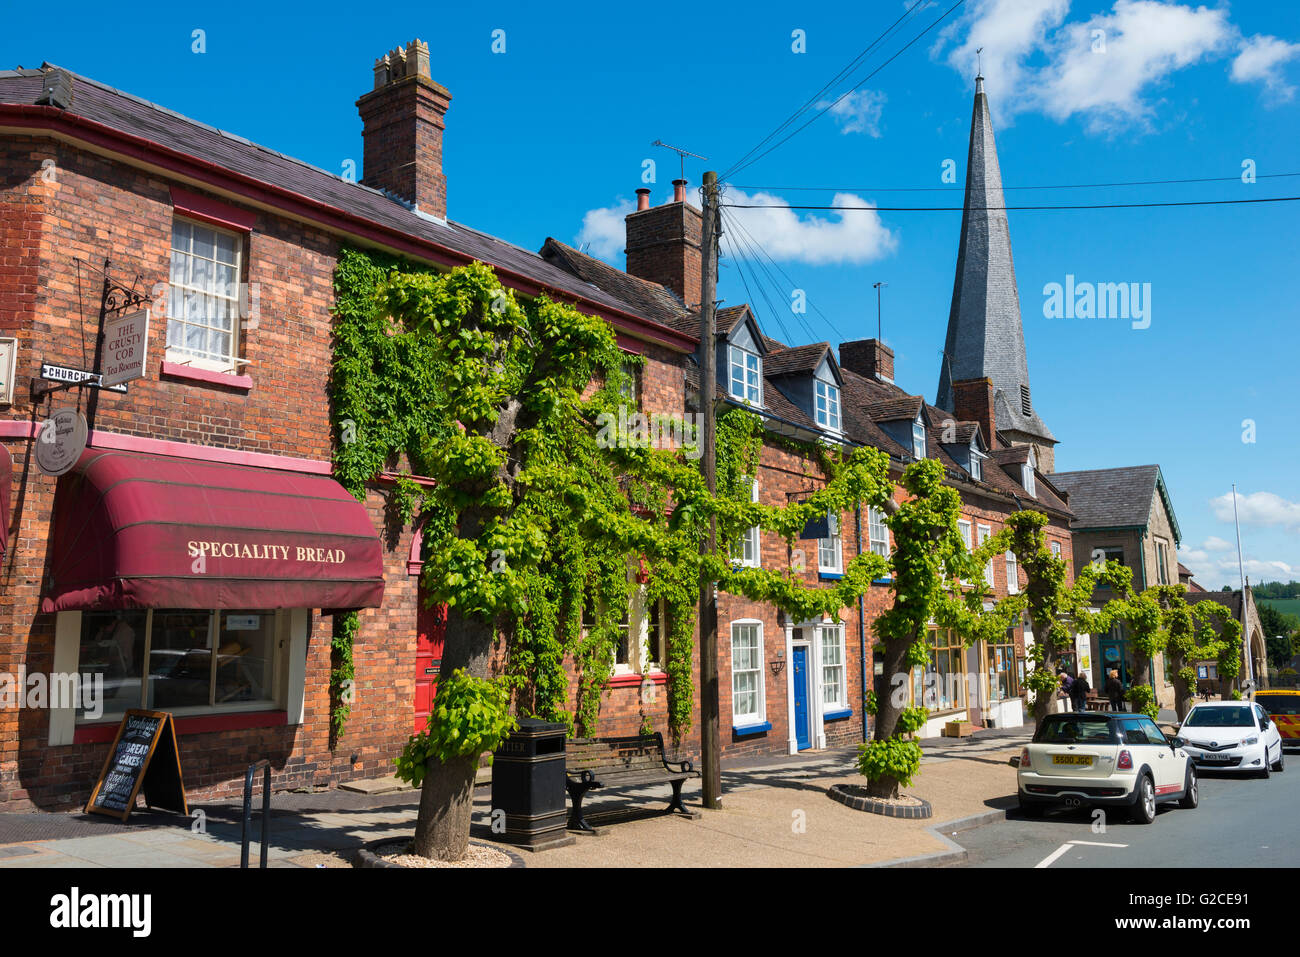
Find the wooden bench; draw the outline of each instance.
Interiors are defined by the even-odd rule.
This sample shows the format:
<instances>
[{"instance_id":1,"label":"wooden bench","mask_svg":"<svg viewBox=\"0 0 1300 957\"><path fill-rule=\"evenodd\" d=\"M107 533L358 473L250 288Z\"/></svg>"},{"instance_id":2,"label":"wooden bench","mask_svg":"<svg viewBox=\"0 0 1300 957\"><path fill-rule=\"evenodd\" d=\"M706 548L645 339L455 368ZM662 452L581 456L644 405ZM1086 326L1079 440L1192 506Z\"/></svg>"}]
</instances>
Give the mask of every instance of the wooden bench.
<instances>
[{"instance_id":1,"label":"wooden bench","mask_svg":"<svg viewBox=\"0 0 1300 957\"><path fill-rule=\"evenodd\" d=\"M588 790L606 787L631 787L656 784L672 784L673 792L667 812L690 813L682 803L681 790L685 780L700 776L690 761L667 762L662 734L611 738L575 738L568 741L566 751L566 784L572 803L568 829L590 832L595 831L582 816L582 801Z\"/></svg>"}]
</instances>

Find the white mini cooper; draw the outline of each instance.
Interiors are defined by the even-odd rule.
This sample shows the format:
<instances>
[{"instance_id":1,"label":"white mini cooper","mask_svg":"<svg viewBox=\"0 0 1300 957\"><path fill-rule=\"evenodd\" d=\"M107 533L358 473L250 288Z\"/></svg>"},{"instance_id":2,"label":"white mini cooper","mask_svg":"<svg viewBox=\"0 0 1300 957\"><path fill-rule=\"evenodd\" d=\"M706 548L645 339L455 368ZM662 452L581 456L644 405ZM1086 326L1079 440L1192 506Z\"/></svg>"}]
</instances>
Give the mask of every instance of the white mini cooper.
<instances>
[{"instance_id":1,"label":"white mini cooper","mask_svg":"<svg viewBox=\"0 0 1300 957\"><path fill-rule=\"evenodd\" d=\"M1017 773L1020 810L1027 816L1038 816L1048 806L1125 806L1134 822L1148 824L1155 820L1157 804L1176 800L1182 808L1196 808L1199 799L1196 770L1180 738L1168 738L1149 717L1140 714L1079 712L1046 716L1028 746L1022 749Z\"/></svg>"}]
</instances>

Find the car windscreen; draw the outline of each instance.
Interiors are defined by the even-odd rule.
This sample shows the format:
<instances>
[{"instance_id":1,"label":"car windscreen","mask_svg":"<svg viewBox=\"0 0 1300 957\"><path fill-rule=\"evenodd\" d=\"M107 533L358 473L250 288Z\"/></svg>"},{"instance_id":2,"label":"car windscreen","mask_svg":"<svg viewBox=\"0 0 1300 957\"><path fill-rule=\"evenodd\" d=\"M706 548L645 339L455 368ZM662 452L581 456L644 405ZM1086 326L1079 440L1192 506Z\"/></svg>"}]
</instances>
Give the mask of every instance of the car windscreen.
<instances>
[{"instance_id":1,"label":"car windscreen","mask_svg":"<svg viewBox=\"0 0 1300 957\"><path fill-rule=\"evenodd\" d=\"M1187 727L1247 727L1254 726L1255 722L1252 710L1249 706L1232 707L1193 708L1183 725Z\"/></svg>"},{"instance_id":2,"label":"car windscreen","mask_svg":"<svg viewBox=\"0 0 1300 957\"><path fill-rule=\"evenodd\" d=\"M1105 744L1116 743L1117 739L1112 727L1111 721L1103 717L1090 717L1083 715L1064 715L1046 717L1032 739L1036 743L1065 744Z\"/></svg>"},{"instance_id":3,"label":"car windscreen","mask_svg":"<svg viewBox=\"0 0 1300 957\"><path fill-rule=\"evenodd\" d=\"M1300 695L1257 695L1256 702L1272 715L1300 715Z\"/></svg>"}]
</instances>

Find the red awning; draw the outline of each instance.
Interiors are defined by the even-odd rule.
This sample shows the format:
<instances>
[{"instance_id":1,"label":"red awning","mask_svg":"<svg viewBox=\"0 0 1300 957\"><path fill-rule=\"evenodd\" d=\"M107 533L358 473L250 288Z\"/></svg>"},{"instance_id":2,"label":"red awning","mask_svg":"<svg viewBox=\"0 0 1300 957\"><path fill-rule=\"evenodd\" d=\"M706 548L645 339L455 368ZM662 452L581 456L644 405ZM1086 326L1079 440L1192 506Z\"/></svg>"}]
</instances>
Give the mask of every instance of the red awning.
<instances>
[{"instance_id":1,"label":"red awning","mask_svg":"<svg viewBox=\"0 0 1300 957\"><path fill-rule=\"evenodd\" d=\"M379 607L383 593L382 547L366 509L334 480L324 476L115 451L87 450L75 468L59 479L55 499L53 544L48 585L41 611L156 607L269 609L294 607L332 609Z\"/></svg>"}]
</instances>

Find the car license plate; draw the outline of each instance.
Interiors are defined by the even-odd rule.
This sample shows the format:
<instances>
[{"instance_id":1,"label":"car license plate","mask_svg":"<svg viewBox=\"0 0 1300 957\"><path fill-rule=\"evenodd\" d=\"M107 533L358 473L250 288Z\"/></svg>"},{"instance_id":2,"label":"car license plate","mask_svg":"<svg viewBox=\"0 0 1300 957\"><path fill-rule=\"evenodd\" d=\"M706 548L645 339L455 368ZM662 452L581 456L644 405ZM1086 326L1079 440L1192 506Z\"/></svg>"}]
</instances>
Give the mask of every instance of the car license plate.
<instances>
[{"instance_id":1,"label":"car license plate","mask_svg":"<svg viewBox=\"0 0 1300 957\"><path fill-rule=\"evenodd\" d=\"M1203 753L1198 760L1210 762L1225 762L1230 760L1230 756L1225 754L1213 754Z\"/></svg>"},{"instance_id":2,"label":"car license plate","mask_svg":"<svg viewBox=\"0 0 1300 957\"><path fill-rule=\"evenodd\" d=\"M1091 766L1093 761L1092 755L1053 755L1053 764L1060 765Z\"/></svg>"}]
</instances>

